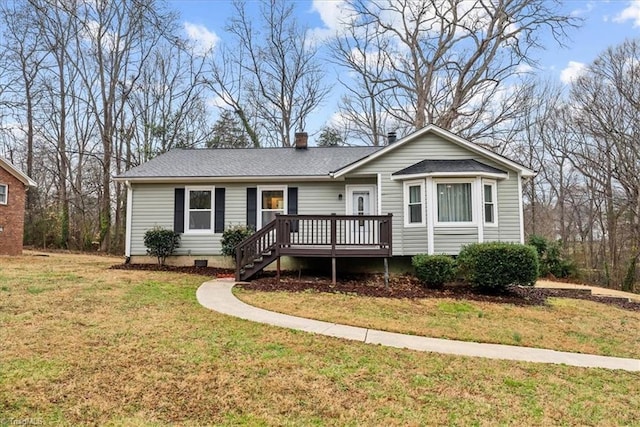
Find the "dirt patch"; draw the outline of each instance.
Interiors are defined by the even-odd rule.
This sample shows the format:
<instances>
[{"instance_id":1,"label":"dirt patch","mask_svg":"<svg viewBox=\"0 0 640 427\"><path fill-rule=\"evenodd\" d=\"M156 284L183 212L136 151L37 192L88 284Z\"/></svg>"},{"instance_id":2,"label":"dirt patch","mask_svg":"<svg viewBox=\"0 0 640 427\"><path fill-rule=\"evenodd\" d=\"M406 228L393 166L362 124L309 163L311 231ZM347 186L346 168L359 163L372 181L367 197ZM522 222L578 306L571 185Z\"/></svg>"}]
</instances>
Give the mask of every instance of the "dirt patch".
<instances>
[{"instance_id":1,"label":"dirt patch","mask_svg":"<svg viewBox=\"0 0 640 427\"><path fill-rule=\"evenodd\" d=\"M592 295L589 290L536 288L513 286L499 294L483 294L465 283L451 283L440 289L430 289L423 287L415 277L410 275L391 276L388 289L384 284L383 275L356 275L340 277L334 287L329 278L323 277L299 276L294 273L284 273L278 283L273 272L263 272L259 277L248 283L237 285L245 289L269 292L283 291L292 292L304 292L311 291L331 293L341 293L372 297L399 298L447 298L527 306L544 305L549 297L556 297L588 300L615 306L628 310L640 312L640 303L634 302L621 298ZM185 266L159 266L155 264L116 264L110 269L156 271L164 271L221 277L235 277L235 270L226 268Z\"/></svg>"}]
</instances>

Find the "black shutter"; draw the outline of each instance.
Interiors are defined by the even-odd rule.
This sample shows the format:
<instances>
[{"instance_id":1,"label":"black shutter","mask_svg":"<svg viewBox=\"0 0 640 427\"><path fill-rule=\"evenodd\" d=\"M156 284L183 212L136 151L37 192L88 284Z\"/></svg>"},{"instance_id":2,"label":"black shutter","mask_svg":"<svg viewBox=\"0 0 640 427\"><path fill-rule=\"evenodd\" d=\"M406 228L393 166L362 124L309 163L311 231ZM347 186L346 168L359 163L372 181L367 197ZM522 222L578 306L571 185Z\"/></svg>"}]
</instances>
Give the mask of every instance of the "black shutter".
<instances>
[{"instance_id":1,"label":"black shutter","mask_svg":"<svg viewBox=\"0 0 640 427\"><path fill-rule=\"evenodd\" d=\"M298 215L298 187L288 187L288 192L287 196L288 202L287 214L292 215ZM298 222L299 221L295 220L291 222L291 232L298 232Z\"/></svg>"},{"instance_id":2,"label":"black shutter","mask_svg":"<svg viewBox=\"0 0 640 427\"><path fill-rule=\"evenodd\" d=\"M215 221L214 230L215 233L220 233L224 232L225 218L225 188L215 188L215 216L214 223Z\"/></svg>"},{"instance_id":3,"label":"black shutter","mask_svg":"<svg viewBox=\"0 0 640 427\"><path fill-rule=\"evenodd\" d=\"M257 228L257 188L247 188L247 202L246 206L247 226L255 231Z\"/></svg>"},{"instance_id":4,"label":"black shutter","mask_svg":"<svg viewBox=\"0 0 640 427\"><path fill-rule=\"evenodd\" d=\"M180 233L184 233L184 225L185 219L184 215L185 205L185 188L175 188L174 207L174 232Z\"/></svg>"}]
</instances>

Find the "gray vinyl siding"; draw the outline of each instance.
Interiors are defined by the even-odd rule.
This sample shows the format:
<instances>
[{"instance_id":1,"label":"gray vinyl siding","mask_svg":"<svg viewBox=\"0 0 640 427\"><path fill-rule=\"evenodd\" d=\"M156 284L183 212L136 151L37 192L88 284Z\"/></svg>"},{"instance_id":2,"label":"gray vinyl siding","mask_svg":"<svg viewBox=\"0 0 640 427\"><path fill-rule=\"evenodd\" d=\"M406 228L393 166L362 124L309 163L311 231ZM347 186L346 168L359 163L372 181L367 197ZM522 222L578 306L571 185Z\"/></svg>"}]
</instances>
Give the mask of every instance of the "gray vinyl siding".
<instances>
[{"instance_id":1,"label":"gray vinyl siding","mask_svg":"<svg viewBox=\"0 0 640 427\"><path fill-rule=\"evenodd\" d=\"M485 227L484 240L520 241L518 178L516 171L507 169L502 165L434 135L428 134L417 140L409 142L351 172L347 177L354 178L360 176L372 176L380 173L382 180L382 213L390 213L394 214L393 227L393 255L411 255L428 252L428 238L427 227L404 227L404 205L403 182L391 179L393 173L426 159L441 160L473 159L509 172L509 179L497 181L498 215L498 227L493 229ZM434 253L445 253L456 254L462 245L478 241L478 233L475 227L462 234L445 234L444 230L437 232L437 226L434 230ZM433 209L428 200L426 209Z\"/></svg>"},{"instance_id":2,"label":"gray vinyl siding","mask_svg":"<svg viewBox=\"0 0 640 427\"><path fill-rule=\"evenodd\" d=\"M450 228L435 228L434 233L434 254L443 254L454 255L459 253L461 247L470 243L474 243L478 242L478 235L477 228L468 228L463 228L458 229Z\"/></svg>"},{"instance_id":3,"label":"gray vinyl siding","mask_svg":"<svg viewBox=\"0 0 640 427\"><path fill-rule=\"evenodd\" d=\"M146 255L146 249L143 243L144 233L155 226L160 226L169 229L173 229L174 201L174 188L188 188L190 185L154 184L133 184L131 235L131 255ZM298 214L334 214L343 215L346 211L346 198L345 185L354 184L375 184L375 179L363 179L327 182L303 182L287 185L298 188ZM246 188L265 186L284 186L280 183L215 183L215 188L225 187L225 227L233 225L246 224ZM222 233L196 234L182 233L180 249L176 250L176 255L219 255L221 248L220 241ZM200 183L196 186L214 186L214 184L205 184ZM342 195L341 201L338 195Z\"/></svg>"}]
</instances>

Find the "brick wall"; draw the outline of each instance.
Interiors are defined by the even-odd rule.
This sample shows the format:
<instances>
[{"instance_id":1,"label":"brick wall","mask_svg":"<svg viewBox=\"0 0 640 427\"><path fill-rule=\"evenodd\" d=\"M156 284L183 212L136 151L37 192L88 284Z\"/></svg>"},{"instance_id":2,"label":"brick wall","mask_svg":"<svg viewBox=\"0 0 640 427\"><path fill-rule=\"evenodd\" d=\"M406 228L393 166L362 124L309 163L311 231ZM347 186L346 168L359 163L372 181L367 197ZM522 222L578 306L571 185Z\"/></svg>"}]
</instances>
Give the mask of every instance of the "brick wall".
<instances>
[{"instance_id":1,"label":"brick wall","mask_svg":"<svg viewBox=\"0 0 640 427\"><path fill-rule=\"evenodd\" d=\"M7 171L0 166L0 184L8 184L8 200L6 205L0 203L0 255L18 255L22 253L23 243L24 218L26 195L26 189L24 184Z\"/></svg>"}]
</instances>

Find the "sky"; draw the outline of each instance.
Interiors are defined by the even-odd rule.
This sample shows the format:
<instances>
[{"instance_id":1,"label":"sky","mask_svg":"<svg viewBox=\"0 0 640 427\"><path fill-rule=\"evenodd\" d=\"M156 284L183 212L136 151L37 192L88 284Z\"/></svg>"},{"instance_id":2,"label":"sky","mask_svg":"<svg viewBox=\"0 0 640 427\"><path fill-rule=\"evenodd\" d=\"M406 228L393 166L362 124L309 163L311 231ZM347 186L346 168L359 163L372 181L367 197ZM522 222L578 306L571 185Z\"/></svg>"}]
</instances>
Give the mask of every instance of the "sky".
<instances>
[{"instance_id":1,"label":"sky","mask_svg":"<svg viewBox=\"0 0 640 427\"><path fill-rule=\"evenodd\" d=\"M571 30L565 47L561 47L550 38L545 44L545 49L536 51L535 55L539 65L535 72L551 80L559 81L563 84L569 84L581 71L585 65L591 62L608 47L622 43L625 39L640 37L640 0L602 0L596 1L568 0L563 2L561 7L564 12L580 18L584 21L580 28ZM180 13L185 35L201 44L203 48L219 45L224 42L225 36L224 27L233 10L231 0L170 0L169 5ZM313 36L319 39L325 38L332 34L337 27L339 19L339 3L343 0L296 0L296 13L300 22L307 25ZM311 134L330 121L337 109L337 97L326 102L319 110L314 113L314 118L308 122ZM258 0L247 0L248 8L257 9L260 4ZM337 71L330 71L329 78L335 78Z\"/></svg>"}]
</instances>

